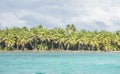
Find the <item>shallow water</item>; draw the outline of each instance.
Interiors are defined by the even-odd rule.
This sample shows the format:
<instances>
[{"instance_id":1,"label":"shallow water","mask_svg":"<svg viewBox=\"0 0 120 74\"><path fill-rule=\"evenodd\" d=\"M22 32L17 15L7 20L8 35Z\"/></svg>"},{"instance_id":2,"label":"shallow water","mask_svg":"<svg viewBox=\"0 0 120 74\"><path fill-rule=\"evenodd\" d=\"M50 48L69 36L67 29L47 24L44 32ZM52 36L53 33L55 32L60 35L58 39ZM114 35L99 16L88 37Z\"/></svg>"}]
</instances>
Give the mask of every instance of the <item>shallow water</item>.
<instances>
[{"instance_id":1,"label":"shallow water","mask_svg":"<svg viewBox=\"0 0 120 74\"><path fill-rule=\"evenodd\" d=\"M0 74L120 74L120 53L0 53Z\"/></svg>"}]
</instances>

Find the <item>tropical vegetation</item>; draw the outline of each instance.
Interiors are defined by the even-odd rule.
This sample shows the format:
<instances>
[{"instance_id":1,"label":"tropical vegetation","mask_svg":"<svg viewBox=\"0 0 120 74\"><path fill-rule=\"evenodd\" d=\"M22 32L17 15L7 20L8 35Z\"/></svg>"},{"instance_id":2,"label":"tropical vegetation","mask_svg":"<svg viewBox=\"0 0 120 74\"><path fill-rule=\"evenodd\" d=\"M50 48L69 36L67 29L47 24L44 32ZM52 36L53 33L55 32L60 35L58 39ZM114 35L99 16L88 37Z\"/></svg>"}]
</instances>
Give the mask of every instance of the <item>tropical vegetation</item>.
<instances>
[{"instance_id":1,"label":"tropical vegetation","mask_svg":"<svg viewBox=\"0 0 120 74\"><path fill-rule=\"evenodd\" d=\"M120 49L120 30L115 32L101 31L92 31L80 30L76 30L76 27L72 24L68 24L65 29L61 28L57 28L51 29L45 28L41 25L40 25L37 27L30 28L24 27L20 28L18 27L14 27L10 28L0 29L0 50L4 50L8 51L13 50L18 50L23 51L27 50L42 51L46 51L63 50L70 51L68 50L86 51L119 51Z\"/></svg>"}]
</instances>

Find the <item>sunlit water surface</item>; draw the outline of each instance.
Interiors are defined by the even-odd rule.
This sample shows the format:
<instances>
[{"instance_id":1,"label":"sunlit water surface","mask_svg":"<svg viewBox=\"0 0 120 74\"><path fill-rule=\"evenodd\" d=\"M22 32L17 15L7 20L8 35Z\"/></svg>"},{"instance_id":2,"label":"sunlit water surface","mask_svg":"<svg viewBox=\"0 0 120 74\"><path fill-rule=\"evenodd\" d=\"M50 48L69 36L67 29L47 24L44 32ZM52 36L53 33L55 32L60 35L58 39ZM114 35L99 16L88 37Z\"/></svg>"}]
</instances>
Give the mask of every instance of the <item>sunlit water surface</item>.
<instances>
[{"instance_id":1,"label":"sunlit water surface","mask_svg":"<svg viewBox=\"0 0 120 74\"><path fill-rule=\"evenodd\" d=\"M120 74L120 53L100 53L92 52L94 53L88 52L90 53L0 53L0 74Z\"/></svg>"}]
</instances>

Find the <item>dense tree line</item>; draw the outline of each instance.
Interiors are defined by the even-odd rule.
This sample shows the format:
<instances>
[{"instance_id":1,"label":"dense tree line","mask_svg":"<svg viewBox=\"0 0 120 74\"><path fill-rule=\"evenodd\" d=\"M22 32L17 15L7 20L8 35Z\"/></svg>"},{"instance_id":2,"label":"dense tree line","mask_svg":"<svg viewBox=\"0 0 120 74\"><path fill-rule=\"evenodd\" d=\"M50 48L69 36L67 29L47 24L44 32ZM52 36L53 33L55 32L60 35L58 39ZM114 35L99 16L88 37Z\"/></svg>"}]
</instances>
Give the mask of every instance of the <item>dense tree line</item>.
<instances>
[{"instance_id":1,"label":"dense tree line","mask_svg":"<svg viewBox=\"0 0 120 74\"><path fill-rule=\"evenodd\" d=\"M40 25L38 27L34 27L29 29L26 27L20 28L16 27L3 29L0 30L0 50L22 50L20 51L27 50L33 50L37 51L48 50L75 50L82 51L86 50L93 51L119 51L120 49L120 31L113 32L103 31L93 31L95 32L87 31L83 30L77 31L75 26L73 24L71 25L67 25L65 29L61 28L56 28L52 29L44 28Z\"/></svg>"}]
</instances>

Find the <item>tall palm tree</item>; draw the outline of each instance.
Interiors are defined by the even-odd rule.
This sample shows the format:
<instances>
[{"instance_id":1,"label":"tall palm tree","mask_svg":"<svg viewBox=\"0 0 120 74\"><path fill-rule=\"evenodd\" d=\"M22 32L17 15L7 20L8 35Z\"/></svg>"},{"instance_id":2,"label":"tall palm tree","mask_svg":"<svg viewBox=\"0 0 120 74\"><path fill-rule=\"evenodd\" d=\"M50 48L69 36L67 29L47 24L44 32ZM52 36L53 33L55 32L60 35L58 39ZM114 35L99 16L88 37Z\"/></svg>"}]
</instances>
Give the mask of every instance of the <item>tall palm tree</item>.
<instances>
[{"instance_id":1,"label":"tall palm tree","mask_svg":"<svg viewBox=\"0 0 120 74\"><path fill-rule=\"evenodd\" d=\"M7 49L11 49L24 50L26 48L30 49L28 50L33 50L37 51L39 47L43 49L43 48L55 50L55 49L64 50L87 50L94 51L92 50L103 51L116 51L120 50L120 32L119 30L115 32L99 31L101 32L96 31L92 32L83 30L77 31L75 26L72 24L68 24L65 29L61 28L56 28L52 29L44 28L40 25L37 27L32 28L28 29L27 27L20 28L16 27L10 28L0 29L0 48L2 49L6 48Z\"/></svg>"}]
</instances>

